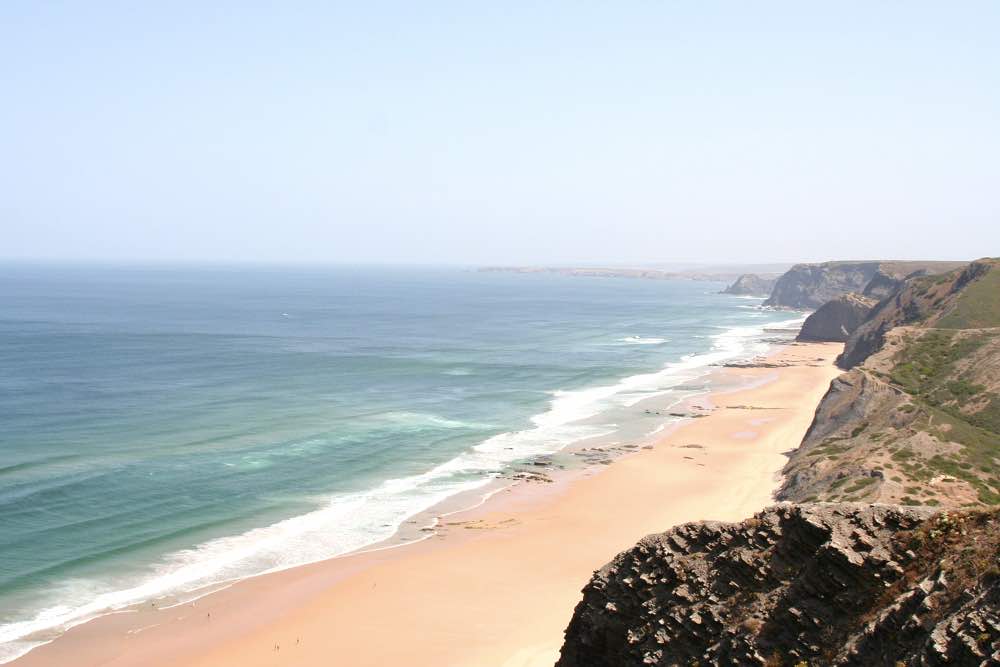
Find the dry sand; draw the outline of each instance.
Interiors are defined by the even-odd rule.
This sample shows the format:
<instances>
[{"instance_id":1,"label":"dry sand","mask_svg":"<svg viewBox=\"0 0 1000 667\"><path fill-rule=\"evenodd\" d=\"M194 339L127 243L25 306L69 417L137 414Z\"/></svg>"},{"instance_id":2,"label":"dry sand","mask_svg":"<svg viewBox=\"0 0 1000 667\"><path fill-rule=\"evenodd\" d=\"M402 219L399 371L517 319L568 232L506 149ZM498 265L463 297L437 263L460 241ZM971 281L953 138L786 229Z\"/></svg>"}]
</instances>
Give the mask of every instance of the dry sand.
<instances>
[{"instance_id":1,"label":"dry sand","mask_svg":"<svg viewBox=\"0 0 1000 667\"><path fill-rule=\"evenodd\" d=\"M656 446L548 484L522 484L497 495L479 508L448 517L434 537L409 546L348 556L244 581L185 606L107 616L70 630L66 635L13 663L19 667L40 665L243 666L358 666L376 665L517 667L554 664L572 611L593 571L644 536L690 520L738 520L770 504L788 451L797 447L830 380L838 374L832 362L842 345L817 343L782 346L770 359L785 367L725 369L719 372L754 383L748 388L712 394L710 416L689 421L665 435Z\"/></svg>"}]
</instances>

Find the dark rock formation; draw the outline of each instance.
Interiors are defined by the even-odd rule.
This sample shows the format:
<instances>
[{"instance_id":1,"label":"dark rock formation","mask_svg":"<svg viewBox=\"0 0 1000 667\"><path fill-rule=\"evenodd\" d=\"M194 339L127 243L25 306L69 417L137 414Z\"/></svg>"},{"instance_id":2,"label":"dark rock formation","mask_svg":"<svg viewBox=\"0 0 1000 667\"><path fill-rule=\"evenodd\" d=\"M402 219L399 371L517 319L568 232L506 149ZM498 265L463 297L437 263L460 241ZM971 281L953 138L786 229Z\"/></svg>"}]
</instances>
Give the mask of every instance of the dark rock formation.
<instances>
[{"instance_id":1,"label":"dark rock formation","mask_svg":"<svg viewBox=\"0 0 1000 667\"><path fill-rule=\"evenodd\" d=\"M1000 662L1000 574L997 569L998 521L996 513L934 514L928 509L840 504L774 506L741 523L690 523L644 539L593 575L568 627L557 667L615 667L637 665L984 665Z\"/></svg>"},{"instance_id":2,"label":"dark rock formation","mask_svg":"<svg viewBox=\"0 0 1000 667\"><path fill-rule=\"evenodd\" d=\"M777 280L770 297L764 305L787 308L814 309L833 299L849 292L862 293L879 269L879 262L830 262L822 264L799 264L794 266Z\"/></svg>"},{"instance_id":3,"label":"dark rock formation","mask_svg":"<svg viewBox=\"0 0 1000 667\"><path fill-rule=\"evenodd\" d=\"M863 296L871 298L876 302L880 301L893 294L901 285L904 279L896 276L890 275L880 268L873 276L864 289ZM922 275L927 272L919 269L916 273Z\"/></svg>"},{"instance_id":4,"label":"dark rock formation","mask_svg":"<svg viewBox=\"0 0 1000 667\"><path fill-rule=\"evenodd\" d=\"M853 293L848 293L832 300L823 305L806 319L796 339L802 341L820 341L845 342L851 333L865 321L876 304L876 300Z\"/></svg>"},{"instance_id":5,"label":"dark rock formation","mask_svg":"<svg viewBox=\"0 0 1000 667\"><path fill-rule=\"evenodd\" d=\"M862 261L858 262L830 262L819 264L797 264L778 279L769 298L763 305L783 308L804 309L814 309L833 299L846 293L853 292L879 300L891 295L908 275L936 274L952 270L964 264L953 262L922 262Z\"/></svg>"},{"instance_id":6,"label":"dark rock formation","mask_svg":"<svg viewBox=\"0 0 1000 667\"><path fill-rule=\"evenodd\" d=\"M771 275L743 274L721 292L727 294L746 296L757 296L766 297L770 295L776 281L778 277Z\"/></svg>"}]
</instances>

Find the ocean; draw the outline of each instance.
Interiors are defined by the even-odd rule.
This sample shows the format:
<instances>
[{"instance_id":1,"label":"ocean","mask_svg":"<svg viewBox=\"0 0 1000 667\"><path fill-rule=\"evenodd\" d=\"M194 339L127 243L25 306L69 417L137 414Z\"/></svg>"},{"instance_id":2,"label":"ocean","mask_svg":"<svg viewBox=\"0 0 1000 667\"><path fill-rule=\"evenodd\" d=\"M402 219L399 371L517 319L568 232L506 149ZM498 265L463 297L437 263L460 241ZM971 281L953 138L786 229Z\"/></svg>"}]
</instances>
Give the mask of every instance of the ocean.
<instances>
[{"instance_id":1,"label":"ocean","mask_svg":"<svg viewBox=\"0 0 1000 667\"><path fill-rule=\"evenodd\" d=\"M487 273L453 268L204 266L118 267L9 264L0 269L0 662L12 659L81 621L144 601L172 604L225 582L335 556L384 541L412 516L460 493L475 495L517 464L585 442L619 443L648 437L671 419L655 412L706 390L705 377L713 365L767 351L767 327L787 323L794 314L760 309L760 300L718 294L722 283L566 277L552 274Z\"/></svg>"}]
</instances>

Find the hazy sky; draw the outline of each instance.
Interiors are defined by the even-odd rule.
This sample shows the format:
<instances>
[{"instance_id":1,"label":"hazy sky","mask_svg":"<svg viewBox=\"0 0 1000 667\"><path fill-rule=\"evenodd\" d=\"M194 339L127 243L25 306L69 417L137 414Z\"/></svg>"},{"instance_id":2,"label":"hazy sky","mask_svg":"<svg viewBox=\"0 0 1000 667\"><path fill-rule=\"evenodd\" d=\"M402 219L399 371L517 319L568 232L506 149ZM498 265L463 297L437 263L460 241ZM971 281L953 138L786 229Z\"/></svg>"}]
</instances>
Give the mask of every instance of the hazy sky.
<instances>
[{"instance_id":1,"label":"hazy sky","mask_svg":"<svg viewBox=\"0 0 1000 667\"><path fill-rule=\"evenodd\" d=\"M628 263L666 261L784 261L889 257L959 259L1000 253L1000 2L398 2L168 2L52 2L4 0L0 7L0 257L19 258L356 261L492 263Z\"/></svg>"}]
</instances>

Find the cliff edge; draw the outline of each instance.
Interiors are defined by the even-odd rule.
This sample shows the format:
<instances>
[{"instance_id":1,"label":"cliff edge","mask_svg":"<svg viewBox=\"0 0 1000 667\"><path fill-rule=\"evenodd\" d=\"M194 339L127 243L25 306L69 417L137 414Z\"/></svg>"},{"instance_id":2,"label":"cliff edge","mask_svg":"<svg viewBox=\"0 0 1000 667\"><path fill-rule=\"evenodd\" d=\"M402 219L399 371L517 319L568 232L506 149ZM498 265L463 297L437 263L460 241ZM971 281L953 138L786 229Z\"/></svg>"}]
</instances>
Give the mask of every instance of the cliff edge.
<instances>
[{"instance_id":1,"label":"cliff edge","mask_svg":"<svg viewBox=\"0 0 1000 667\"><path fill-rule=\"evenodd\" d=\"M775 275L741 274L732 284L730 284L720 293L743 296L750 296L769 297L778 278L777 274Z\"/></svg>"},{"instance_id":2,"label":"cliff edge","mask_svg":"<svg viewBox=\"0 0 1000 667\"><path fill-rule=\"evenodd\" d=\"M770 296L763 304L771 307L809 310L818 308L835 298L851 292L879 301L894 293L906 278L918 275L934 275L955 269L966 264L961 262L862 261L856 262L839 261L816 264L797 264L777 280Z\"/></svg>"},{"instance_id":3,"label":"cliff edge","mask_svg":"<svg viewBox=\"0 0 1000 667\"><path fill-rule=\"evenodd\" d=\"M790 453L778 499L788 501L737 524L706 522L687 524L644 539L593 575L567 629L559 667L630 665L871 665L1000 665L1000 300L1000 260L986 259L936 274L924 268L894 276L884 262L875 267L839 262L821 269L823 289L865 283L856 306L872 309L848 338L839 362L849 370L832 382L800 447ZM838 334L844 313L816 318L815 328ZM772 295L814 296L823 290L780 290L784 275ZM875 292L892 287L872 308ZM893 267L900 272L915 269L909 264Z\"/></svg>"},{"instance_id":4,"label":"cliff edge","mask_svg":"<svg viewBox=\"0 0 1000 667\"><path fill-rule=\"evenodd\" d=\"M1000 260L979 260L946 275L910 278L895 295L882 301L867 320L851 335L839 360L853 368L833 381L818 407L812 424L799 448L791 453L778 499L799 502L828 501L859 501L970 508L1000 504Z\"/></svg>"},{"instance_id":5,"label":"cliff edge","mask_svg":"<svg viewBox=\"0 0 1000 667\"><path fill-rule=\"evenodd\" d=\"M820 504L774 506L741 523L693 522L644 539L593 575L570 623L557 667L617 667L633 665L986 665L1000 662L1000 571L997 566L1000 531L997 512L934 515L926 508Z\"/></svg>"}]
</instances>

